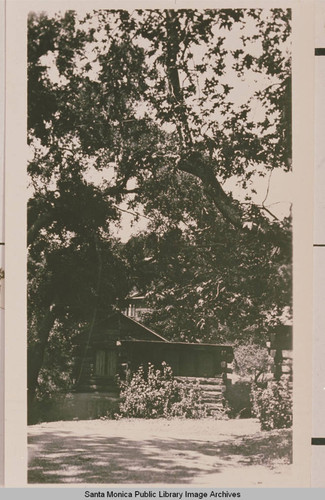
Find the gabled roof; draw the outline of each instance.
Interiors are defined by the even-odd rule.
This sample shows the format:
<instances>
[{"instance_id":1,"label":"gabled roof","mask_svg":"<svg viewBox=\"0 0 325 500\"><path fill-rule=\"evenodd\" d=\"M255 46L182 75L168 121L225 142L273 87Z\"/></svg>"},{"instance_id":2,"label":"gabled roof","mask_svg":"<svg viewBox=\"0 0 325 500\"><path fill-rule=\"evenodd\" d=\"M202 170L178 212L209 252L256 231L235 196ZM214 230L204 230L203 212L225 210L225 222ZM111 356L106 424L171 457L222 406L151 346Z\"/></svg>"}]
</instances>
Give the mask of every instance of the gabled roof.
<instances>
[{"instance_id":1,"label":"gabled roof","mask_svg":"<svg viewBox=\"0 0 325 500\"><path fill-rule=\"evenodd\" d=\"M152 335L158 339L156 340L167 342L169 343L169 341L154 331L147 327L141 323L130 317L121 312L120 311L120 315L124 318L128 320L130 322L140 327Z\"/></svg>"},{"instance_id":2,"label":"gabled roof","mask_svg":"<svg viewBox=\"0 0 325 500\"><path fill-rule=\"evenodd\" d=\"M234 345L230 344L219 344L203 343L195 342L197 343L190 342L165 341L165 342L160 341L156 341L154 345L158 344L160 345L165 343L166 342L170 345L175 346L180 346L193 347L198 349L201 348L224 348L228 350L232 350ZM126 339L121 341L122 344L132 343L137 344L149 344L153 342L151 341L138 339L132 340L131 340Z\"/></svg>"}]
</instances>

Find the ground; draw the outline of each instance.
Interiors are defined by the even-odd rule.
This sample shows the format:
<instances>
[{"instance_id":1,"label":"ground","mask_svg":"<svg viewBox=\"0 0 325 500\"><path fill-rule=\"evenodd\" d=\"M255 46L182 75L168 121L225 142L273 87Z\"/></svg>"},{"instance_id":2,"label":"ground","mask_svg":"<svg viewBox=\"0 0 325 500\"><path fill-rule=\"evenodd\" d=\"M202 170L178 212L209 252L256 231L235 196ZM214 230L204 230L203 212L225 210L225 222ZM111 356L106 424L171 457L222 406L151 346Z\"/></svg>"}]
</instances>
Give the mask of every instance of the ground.
<instances>
[{"instance_id":1,"label":"ground","mask_svg":"<svg viewBox=\"0 0 325 500\"><path fill-rule=\"evenodd\" d=\"M286 429L261 433L258 421L253 419L233 420L216 420L212 419L190 420L175 419L164 420L122 419L120 420L102 420L43 423L29 427L29 483L37 483L120 484L181 485L226 487L245 486L273 486L290 485L291 465L291 431Z\"/></svg>"}]
</instances>

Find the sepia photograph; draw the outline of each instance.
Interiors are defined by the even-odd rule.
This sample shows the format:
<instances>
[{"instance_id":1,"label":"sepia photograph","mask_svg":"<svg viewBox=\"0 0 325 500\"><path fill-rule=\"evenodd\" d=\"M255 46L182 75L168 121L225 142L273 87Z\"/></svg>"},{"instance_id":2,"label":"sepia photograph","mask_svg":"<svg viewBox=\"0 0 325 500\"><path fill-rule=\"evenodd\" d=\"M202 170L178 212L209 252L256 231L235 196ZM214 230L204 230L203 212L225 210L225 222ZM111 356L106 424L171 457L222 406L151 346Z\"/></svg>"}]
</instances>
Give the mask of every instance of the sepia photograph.
<instances>
[{"instance_id":1,"label":"sepia photograph","mask_svg":"<svg viewBox=\"0 0 325 500\"><path fill-rule=\"evenodd\" d=\"M71 484L229 486L285 486L292 471L293 377L293 275L292 214L294 207L292 160L292 14L291 8L214 8L92 9L89 1L84 9L31 10L26 18L28 42L28 125L27 286L28 484Z\"/></svg>"}]
</instances>

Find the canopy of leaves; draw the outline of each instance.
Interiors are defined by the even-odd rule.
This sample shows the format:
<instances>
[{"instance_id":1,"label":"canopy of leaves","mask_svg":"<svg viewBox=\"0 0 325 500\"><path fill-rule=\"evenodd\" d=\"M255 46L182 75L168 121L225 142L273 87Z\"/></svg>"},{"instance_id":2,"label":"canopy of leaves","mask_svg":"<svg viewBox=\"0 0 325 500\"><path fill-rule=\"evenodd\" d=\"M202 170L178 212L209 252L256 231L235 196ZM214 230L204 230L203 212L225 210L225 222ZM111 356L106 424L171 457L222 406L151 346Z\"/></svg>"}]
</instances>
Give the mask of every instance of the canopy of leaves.
<instances>
[{"instance_id":1,"label":"canopy of leaves","mask_svg":"<svg viewBox=\"0 0 325 500\"><path fill-rule=\"evenodd\" d=\"M61 148L68 143L77 144L83 154L92 156L98 167L107 166L110 160L116 165L116 186L125 188L128 180L135 178L142 189L148 179L163 167L178 169L196 176L204 185L221 197L220 182L236 175L244 186L257 170L264 176L266 169L290 169L291 153L291 120L290 10L253 10L159 11L100 11L80 21L72 11L50 20L44 15L30 17L29 84L29 126L33 137L37 137L46 147ZM220 212L222 204L216 203Z\"/></svg>"}]
</instances>

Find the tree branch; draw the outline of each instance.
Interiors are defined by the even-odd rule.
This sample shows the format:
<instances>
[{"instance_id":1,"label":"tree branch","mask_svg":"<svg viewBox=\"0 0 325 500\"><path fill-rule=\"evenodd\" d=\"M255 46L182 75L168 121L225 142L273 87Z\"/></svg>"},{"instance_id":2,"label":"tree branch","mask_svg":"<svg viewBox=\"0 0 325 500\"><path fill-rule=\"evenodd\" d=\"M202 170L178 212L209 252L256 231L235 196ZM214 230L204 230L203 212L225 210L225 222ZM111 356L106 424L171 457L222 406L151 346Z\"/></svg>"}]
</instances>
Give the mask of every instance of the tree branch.
<instances>
[{"instance_id":1,"label":"tree branch","mask_svg":"<svg viewBox=\"0 0 325 500\"><path fill-rule=\"evenodd\" d=\"M171 92L171 96L174 101L174 111L176 116L182 125L182 129L178 130L179 135L182 147L193 148L193 142L185 111L186 107L181 87L177 63L178 54L180 50L179 34L180 30L179 22L177 14L171 10L166 10L166 29L167 33L166 46L166 62L167 76Z\"/></svg>"},{"instance_id":2,"label":"tree branch","mask_svg":"<svg viewBox=\"0 0 325 500\"><path fill-rule=\"evenodd\" d=\"M142 217L147 219L151 221L153 220L145 215L135 211L133 212L121 208L116 205L112 205L115 206L113 207L120 211L131 215L135 217Z\"/></svg>"},{"instance_id":3,"label":"tree branch","mask_svg":"<svg viewBox=\"0 0 325 500\"><path fill-rule=\"evenodd\" d=\"M242 215L237 207L235 207L233 202L223 189L216 177L211 166L208 161L204 159L202 154L198 152L190 153L187 156L180 159L177 165L179 169L192 175L200 179L207 193L213 201L216 207L223 217L235 227L242 229L243 225Z\"/></svg>"}]
</instances>

